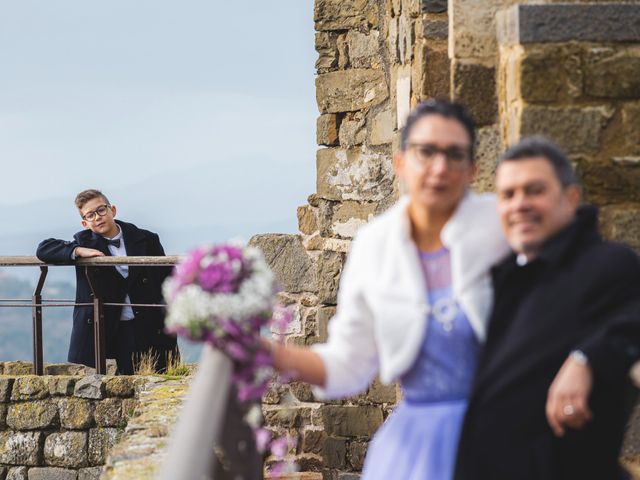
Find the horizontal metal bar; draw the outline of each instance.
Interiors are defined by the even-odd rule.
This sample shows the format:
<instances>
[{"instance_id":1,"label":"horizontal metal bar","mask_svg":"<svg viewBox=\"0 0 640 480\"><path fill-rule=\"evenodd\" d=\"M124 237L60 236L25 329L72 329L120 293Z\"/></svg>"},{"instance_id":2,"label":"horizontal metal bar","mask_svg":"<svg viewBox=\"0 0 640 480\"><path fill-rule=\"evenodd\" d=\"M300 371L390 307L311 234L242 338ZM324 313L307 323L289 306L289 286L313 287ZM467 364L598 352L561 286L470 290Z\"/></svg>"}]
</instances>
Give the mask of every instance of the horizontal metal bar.
<instances>
[{"instance_id":1,"label":"horizontal metal bar","mask_svg":"<svg viewBox=\"0 0 640 480\"><path fill-rule=\"evenodd\" d=\"M25 266L73 266L77 265L86 266L109 266L124 265L137 266L141 265L152 266L172 266L180 262L185 257L178 255L173 255L169 256L110 256L87 258L80 258L73 262L62 264L47 264L41 261L36 256L0 256L0 267Z\"/></svg>"},{"instance_id":2,"label":"horizontal metal bar","mask_svg":"<svg viewBox=\"0 0 640 480\"><path fill-rule=\"evenodd\" d=\"M24 303L16 304L1 304L0 308L7 308L11 307L14 308L27 307L31 308L32 306L47 307L77 306L93 306L93 303L76 303L71 302L67 303L41 303L33 304L35 303L23 304ZM103 303L104 306L119 306L142 307L146 308L149 307L166 307L166 304L141 304L119 303Z\"/></svg>"}]
</instances>

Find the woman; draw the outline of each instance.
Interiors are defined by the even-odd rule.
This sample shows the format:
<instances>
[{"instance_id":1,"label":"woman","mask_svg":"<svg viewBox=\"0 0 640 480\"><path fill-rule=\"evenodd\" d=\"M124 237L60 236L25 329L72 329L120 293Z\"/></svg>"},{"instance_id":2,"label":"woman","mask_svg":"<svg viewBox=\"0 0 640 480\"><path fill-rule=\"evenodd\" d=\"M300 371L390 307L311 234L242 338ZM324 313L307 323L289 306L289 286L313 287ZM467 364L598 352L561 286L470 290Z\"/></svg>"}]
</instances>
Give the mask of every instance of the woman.
<instances>
[{"instance_id":1,"label":"woman","mask_svg":"<svg viewBox=\"0 0 640 480\"><path fill-rule=\"evenodd\" d=\"M276 368L317 386L316 394L320 399L353 395L365 389L378 372L383 383L400 380L404 398L370 443L362 477L367 480L392 478L445 480L452 477L457 443L480 343L484 338L492 297L488 269L508 252L508 248L501 235L494 200L491 195L477 195L467 190L474 176L473 147L475 137L473 121L462 106L442 100L431 100L421 104L410 114L401 136L400 152L394 156L394 170L406 193L394 207L362 228L354 241L341 279L337 315L329 322L329 342L308 349L272 345Z\"/></svg>"}]
</instances>

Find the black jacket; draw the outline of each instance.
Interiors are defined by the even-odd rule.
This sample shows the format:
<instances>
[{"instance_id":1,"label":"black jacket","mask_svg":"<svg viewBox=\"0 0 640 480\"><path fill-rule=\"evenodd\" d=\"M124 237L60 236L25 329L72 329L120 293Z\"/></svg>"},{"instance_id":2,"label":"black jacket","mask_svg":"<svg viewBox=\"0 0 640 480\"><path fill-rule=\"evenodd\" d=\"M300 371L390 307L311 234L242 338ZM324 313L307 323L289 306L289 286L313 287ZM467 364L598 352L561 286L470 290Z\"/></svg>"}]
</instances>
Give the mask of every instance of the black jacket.
<instances>
[{"instance_id":1,"label":"black jacket","mask_svg":"<svg viewBox=\"0 0 640 480\"><path fill-rule=\"evenodd\" d=\"M161 291L162 282L171 273L171 267L130 266L128 278L123 278L114 267L104 267L94 267L97 291L105 303L122 303L128 293L132 304L164 303ZM156 307L134 307L134 323L136 352L145 352L152 348L163 357L163 353L176 348L176 338L163 333L165 309ZM36 256L45 263L73 264L71 257L76 246L97 249L110 257L111 253L104 238L87 229L76 233L73 241L50 239L45 240L38 245ZM73 314L73 325L69 349L68 361L94 367L93 312L93 306L75 306ZM139 228L132 224L116 220L123 233L123 239L128 256L161 256L165 255L157 234ZM105 306L105 327L108 358L112 358L122 307ZM88 303L93 302L90 285L87 280L84 267L76 267L76 303Z\"/></svg>"},{"instance_id":2,"label":"black jacket","mask_svg":"<svg viewBox=\"0 0 640 480\"><path fill-rule=\"evenodd\" d=\"M550 240L534 260L523 266L518 265L514 254L493 269L495 304L489 324L487 342L480 359L459 446L455 480L586 480L626 478L618 466L618 456L626 425L635 396L628 374L630 367L640 356L640 263L637 256L626 247L602 240L597 231L597 213L594 207L582 207L573 223ZM573 349L579 349L587 354L594 376L594 386L589 399L594 418L581 430L568 430L563 439L554 436L544 415L548 390L556 374Z\"/></svg>"}]
</instances>

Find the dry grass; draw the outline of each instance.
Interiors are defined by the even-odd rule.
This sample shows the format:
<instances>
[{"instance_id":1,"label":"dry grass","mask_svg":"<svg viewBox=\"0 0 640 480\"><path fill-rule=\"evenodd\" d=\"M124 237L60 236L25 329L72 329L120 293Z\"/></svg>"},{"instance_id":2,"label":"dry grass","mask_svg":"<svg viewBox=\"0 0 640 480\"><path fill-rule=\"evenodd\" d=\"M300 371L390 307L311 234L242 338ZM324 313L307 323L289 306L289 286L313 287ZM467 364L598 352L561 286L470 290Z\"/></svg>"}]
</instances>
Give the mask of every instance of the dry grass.
<instances>
[{"instance_id":1,"label":"dry grass","mask_svg":"<svg viewBox=\"0 0 640 480\"><path fill-rule=\"evenodd\" d=\"M158 352L149 351L139 355L137 364L135 366L135 375L157 375L159 374L168 377L184 377L190 375L192 372L192 367L184 362L182 358L179 354L172 352L168 352L167 356L166 369L162 372L157 372L156 367L158 360Z\"/></svg>"},{"instance_id":2,"label":"dry grass","mask_svg":"<svg viewBox=\"0 0 640 480\"><path fill-rule=\"evenodd\" d=\"M150 350L137 356L138 362L134 361L134 374L137 375L147 376L156 374L156 370L155 368L158 358L158 354Z\"/></svg>"},{"instance_id":3,"label":"dry grass","mask_svg":"<svg viewBox=\"0 0 640 480\"><path fill-rule=\"evenodd\" d=\"M173 352L169 352L167 358L167 367L165 372L165 375L173 377L183 377L187 376L191 374L192 370L191 366L185 363L180 355Z\"/></svg>"}]
</instances>

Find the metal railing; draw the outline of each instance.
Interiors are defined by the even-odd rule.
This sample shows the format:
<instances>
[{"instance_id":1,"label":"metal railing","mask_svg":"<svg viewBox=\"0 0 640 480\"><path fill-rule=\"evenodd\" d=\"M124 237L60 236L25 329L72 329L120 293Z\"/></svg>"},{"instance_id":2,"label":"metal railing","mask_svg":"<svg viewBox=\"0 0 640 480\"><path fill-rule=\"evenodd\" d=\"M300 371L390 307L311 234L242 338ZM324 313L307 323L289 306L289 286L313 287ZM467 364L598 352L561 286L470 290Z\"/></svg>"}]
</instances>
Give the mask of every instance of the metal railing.
<instances>
[{"instance_id":1,"label":"metal railing","mask_svg":"<svg viewBox=\"0 0 640 480\"><path fill-rule=\"evenodd\" d=\"M0 299L0 307L32 308L32 341L34 373L39 376L44 374L42 323L43 317L43 307L93 306L94 328L95 362L96 374L106 374L106 344L104 314L104 306L124 306L124 303L105 303L96 288L95 273L97 268L109 266L172 266L180 261L181 256L169 256L159 257L137 256L115 257L110 256L78 259L74 262L62 264L47 264L32 256L0 256L0 267L39 267L40 273L37 284L31 299ZM78 303L73 300L59 299L46 300L41 297L49 267L75 267L79 266L84 267L86 277L91 290L93 301L89 303ZM135 307L165 308L166 304L133 304L126 304Z\"/></svg>"}]
</instances>

